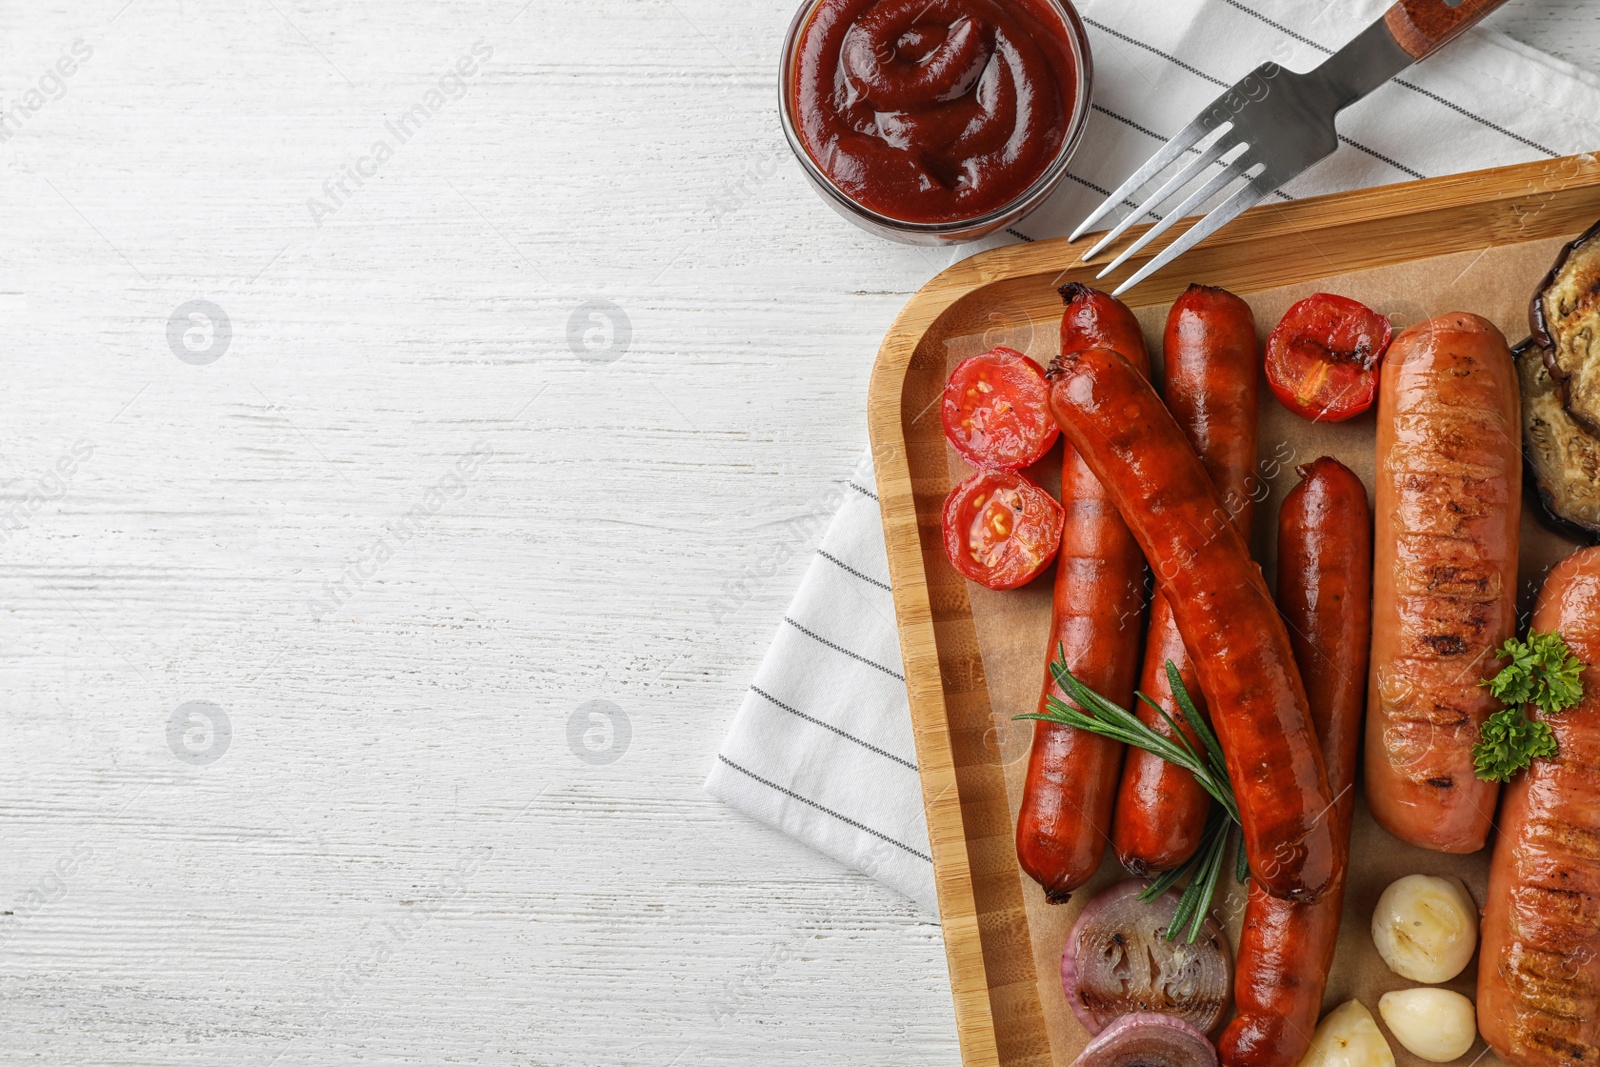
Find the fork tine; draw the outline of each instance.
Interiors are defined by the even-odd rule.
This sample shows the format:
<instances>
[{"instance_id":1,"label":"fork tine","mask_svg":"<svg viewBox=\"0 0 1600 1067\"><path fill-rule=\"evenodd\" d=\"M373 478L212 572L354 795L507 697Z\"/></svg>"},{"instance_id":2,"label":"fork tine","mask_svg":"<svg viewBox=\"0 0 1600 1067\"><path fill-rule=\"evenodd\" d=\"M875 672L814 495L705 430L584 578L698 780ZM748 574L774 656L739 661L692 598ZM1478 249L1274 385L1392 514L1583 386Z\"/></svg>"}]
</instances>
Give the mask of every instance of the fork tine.
<instances>
[{"instance_id":1,"label":"fork tine","mask_svg":"<svg viewBox=\"0 0 1600 1067\"><path fill-rule=\"evenodd\" d=\"M1213 131L1207 128L1202 113L1163 146L1120 186L1107 197L1070 235L1069 240L1076 240L1128 196L1136 191L1179 156ZM1219 131L1227 129L1232 124L1226 124L1215 128Z\"/></svg>"},{"instance_id":2,"label":"fork tine","mask_svg":"<svg viewBox=\"0 0 1600 1067\"><path fill-rule=\"evenodd\" d=\"M1131 211L1093 247L1082 255L1081 260L1086 263L1119 237L1148 212L1152 212L1179 190L1187 185L1205 169L1237 145L1224 137L1215 140L1209 148L1172 178L1140 206Z\"/></svg>"},{"instance_id":3,"label":"fork tine","mask_svg":"<svg viewBox=\"0 0 1600 1067\"><path fill-rule=\"evenodd\" d=\"M1102 278L1117 268L1176 223L1240 177L1246 168L1244 162L1249 153L1249 147L1243 145L1244 149L1216 174L1121 253L1098 274L1096 278Z\"/></svg>"},{"instance_id":4,"label":"fork tine","mask_svg":"<svg viewBox=\"0 0 1600 1067\"><path fill-rule=\"evenodd\" d=\"M1160 269L1264 198L1277 184L1253 180L1212 211L1133 275L1115 289L1113 295L1118 296Z\"/></svg>"}]
</instances>

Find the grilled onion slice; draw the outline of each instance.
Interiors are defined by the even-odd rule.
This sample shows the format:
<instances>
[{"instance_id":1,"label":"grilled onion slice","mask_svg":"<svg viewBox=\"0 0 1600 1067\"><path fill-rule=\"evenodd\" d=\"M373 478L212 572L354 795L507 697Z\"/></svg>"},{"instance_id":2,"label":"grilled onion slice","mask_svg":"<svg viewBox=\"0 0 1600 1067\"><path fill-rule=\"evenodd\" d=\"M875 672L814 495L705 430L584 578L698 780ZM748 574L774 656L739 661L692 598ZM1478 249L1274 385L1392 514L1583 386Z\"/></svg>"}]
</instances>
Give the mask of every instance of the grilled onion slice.
<instances>
[{"instance_id":1,"label":"grilled onion slice","mask_svg":"<svg viewBox=\"0 0 1600 1067\"><path fill-rule=\"evenodd\" d=\"M1232 961L1225 934L1213 918L1206 918L1202 936L1191 946L1183 936L1169 941L1166 936L1180 897L1172 889L1148 903L1137 899L1149 882L1131 879L1109 887L1093 898L1076 921L1065 943L1061 971L1063 987L1069 1005L1090 1034L1098 1034L1117 1018L1132 1013L1155 1013L1175 1017L1205 1033L1220 1027L1231 999Z\"/></svg>"},{"instance_id":2,"label":"grilled onion slice","mask_svg":"<svg viewBox=\"0 0 1600 1067\"><path fill-rule=\"evenodd\" d=\"M1182 1019L1156 1013L1136 1013L1119 1017L1089 1043L1072 1067L1217 1067L1217 1053L1204 1034Z\"/></svg>"}]
</instances>

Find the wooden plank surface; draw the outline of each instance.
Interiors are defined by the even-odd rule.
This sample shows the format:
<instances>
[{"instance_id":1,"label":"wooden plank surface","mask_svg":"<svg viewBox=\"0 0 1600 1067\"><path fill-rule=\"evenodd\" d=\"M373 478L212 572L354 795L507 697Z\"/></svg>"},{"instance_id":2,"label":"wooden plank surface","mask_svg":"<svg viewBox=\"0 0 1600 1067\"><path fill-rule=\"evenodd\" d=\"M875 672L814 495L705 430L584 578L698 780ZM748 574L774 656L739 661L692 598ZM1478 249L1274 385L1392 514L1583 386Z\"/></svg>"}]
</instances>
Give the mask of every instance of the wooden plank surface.
<instances>
[{"instance_id":1,"label":"wooden plank surface","mask_svg":"<svg viewBox=\"0 0 1600 1067\"><path fill-rule=\"evenodd\" d=\"M0 551L0 980L0 1061L87 1064L955 1064L957 1047L942 940L932 916L702 795L699 783L823 527L818 504L845 479L865 443L863 404L873 351L904 300L947 260L859 235L820 208L789 159L773 115L775 55L791 4L371 0L355 3L50 0L1 6L0 101L9 110L36 89L42 102L0 146L0 335L6 355L0 496L10 517ZM1600 32L1583 0L1515 0L1493 19L1507 33L1589 66ZM493 453L329 616L311 606L405 516L481 441ZM173 311L197 298L218 304L232 324L228 351L208 366L180 361L166 337ZM492 51L403 143L384 127L418 104L480 40ZM222 708L232 729L226 751L199 763L215 737L168 732L175 711L192 700ZM585 733L595 700L613 704L630 737L613 763L586 762ZM632 336L615 361L577 358L569 334L603 349L606 326L581 310L597 298L623 310ZM41 82L80 40L93 52L61 83ZM375 167L375 141L398 142Z\"/></svg>"}]
</instances>

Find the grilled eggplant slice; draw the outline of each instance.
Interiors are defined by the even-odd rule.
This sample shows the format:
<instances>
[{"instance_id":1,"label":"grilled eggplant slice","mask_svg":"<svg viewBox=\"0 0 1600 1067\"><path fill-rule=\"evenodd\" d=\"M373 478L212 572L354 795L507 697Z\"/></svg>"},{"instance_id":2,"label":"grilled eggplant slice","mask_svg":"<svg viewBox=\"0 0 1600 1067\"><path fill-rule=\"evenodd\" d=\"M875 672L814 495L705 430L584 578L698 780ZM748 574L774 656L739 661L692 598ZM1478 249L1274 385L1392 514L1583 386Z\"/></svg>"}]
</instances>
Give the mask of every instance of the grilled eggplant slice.
<instances>
[{"instance_id":1,"label":"grilled eggplant slice","mask_svg":"<svg viewBox=\"0 0 1600 1067\"><path fill-rule=\"evenodd\" d=\"M1600 533L1600 439L1586 432L1563 407L1560 387L1548 370L1549 353L1533 340L1516 349L1516 364L1520 381L1524 451L1531 479L1550 519L1560 531L1593 542Z\"/></svg>"},{"instance_id":2,"label":"grilled eggplant slice","mask_svg":"<svg viewBox=\"0 0 1600 1067\"><path fill-rule=\"evenodd\" d=\"M1563 248L1551 270L1536 290L1530 306L1530 324L1535 342L1542 348L1551 379L1559 386L1561 402L1569 414L1589 433L1600 435L1600 222Z\"/></svg>"}]
</instances>

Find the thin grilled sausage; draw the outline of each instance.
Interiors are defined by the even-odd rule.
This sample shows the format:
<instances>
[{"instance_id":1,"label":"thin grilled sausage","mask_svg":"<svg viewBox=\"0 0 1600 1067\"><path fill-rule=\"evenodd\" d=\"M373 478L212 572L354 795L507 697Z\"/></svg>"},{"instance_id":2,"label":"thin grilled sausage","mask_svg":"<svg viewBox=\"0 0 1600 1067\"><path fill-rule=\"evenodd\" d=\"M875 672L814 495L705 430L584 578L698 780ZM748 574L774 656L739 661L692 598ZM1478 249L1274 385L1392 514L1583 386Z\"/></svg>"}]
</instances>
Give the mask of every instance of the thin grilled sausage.
<instances>
[{"instance_id":1,"label":"thin grilled sausage","mask_svg":"<svg viewBox=\"0 0 1600 1067\"><path fill-rule=\"evenodd\" d=\"M1341 858L1333 885L1321 900L1308 904L1280 900L1251 885L1237 948L1235 975L1235 1015L1218 1043L1223 1067L1292 1067L1304 1056L1319 1018L1325 986L1337 942L1345 886L1356 762L1361 741L1371 617L1372 515L1361 479L1337 460L1325 456L1299 469L1302 481L1286 496L1279 515L1277 597L1303 679L1331 787L1338 798L1332 810Z\"/></svg>"},{"instance_id":2,"label":"thin grilled sausage","mask_svg":"<svg viewBox=\"0 0 1600 1067\"><path fill-rule=\"evenodd\" d=\"M1503 1062L1522 1067L1589 1067L1600 1060L1600 810L1600 784L1595 769L1600 763L1600 546L1579 550L1552 568L1540 592L1530 628L1540 631L1557 630L1585 668L1578 676L1585 689L1580 703L1557 714L1542 716L1530 706L1527 713L1550 724L1558 745L1555 756L1538 760L1506 787L1490 869L1478 969L1478 1023L1485 1041Z\"/></svg>"},{"instance_id":3,"label":"thin grilled sausage","mask_svg":"<svg viewBox=\"0 0 1600 1067\"><path fill-rule=\"evenodd\" d=\"M1408 844L1448 853L1471 853L1485 846L1499 787L1475 777L1471 751L1484 720L1501 705L1478 683L1495 669L1492 652L1514 633L1522 470L1518 381L1505 339L1491 323L1471 314L1449 314L1408 328L1393 343L1382 368L1378 406L1374 616L1364 760L1365 795L1376 822Z\"/></svg>"},{"instance_id":4,"label":"thin grilled sausage","mask_svg":"<svg viewBox=\"0 0 1600 1067\"><path fill-rule=\"evenodd\" d=\"M1069 668L1093 688L1115 700L1132 701L1143 600L1143 557L1114 505L1070 446L1063 448L1061 499L1066 517L1055 579L1050 643L1046 662L1063 646ZM1017 848L1020 866L1041 885L1051 903L1063 902L1098 869L1109 834L1118 771L1123 755L1121 743L1059 724L1037 720L1017 828ZM1066 304L1061 327L1062 351L1095 346L1110 347L1147 372L1148 360L1140 327L1131 312L1115 298L1078 284L1061 289ZM1066 699L1046 668L1039 712L1049 696Z\"/></svg>"},{"instance_id":5,"label":"thin grilled sausage","mask_svg":"<svg viewBox=\"0 0 1600 1067\"><path fill-rule=\"evenodd\" d=\"M1222 289L1192 284L1171 308L1164 331L1163 393L1166 404L1194 447L1241 535L1248 541L1254 500L1259 366L1257 336L1251 309L1242 299ZM1113 823L1112 844L1126 869L1138 875L1175 868L1187 860L1201 844L1211 800L1190 772L1138 747L1125 757ZM1153 598L1139 686L1177 720L1178 709L1164 667L1169 659L1177 667L1201 714L1206 710L1196 675L1164 597ZM1142 721L1166 736L1172 732L1165 719L1141 700L1135 710ZM1198 747L1199 738L1186 728L1190 741Z\"/></svg>"},{"instance_id":6,"label":"thin grilled sausage","mask_svg":"<svg viewBox=\"0 0 1600 1067\"><path fill-rule=\"evenodd\" d=\"M1318 899L1333 882L1338 858L1332 825L1325 815L1332 801L1305 693L1287 633L1260 572L1184 434L1147 381L1121 356L1105 349L1063 354L1052 364L1050 406L1065 435L1099 479L1124 518L1162 586L1211 708L1240 810L1245 848L1254 876L1275 896L1307 901Z\"/></svg>"}]
</instances>

